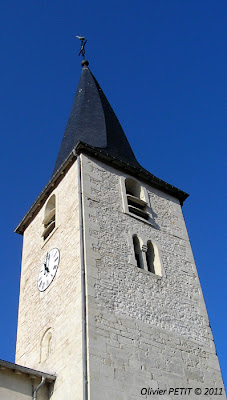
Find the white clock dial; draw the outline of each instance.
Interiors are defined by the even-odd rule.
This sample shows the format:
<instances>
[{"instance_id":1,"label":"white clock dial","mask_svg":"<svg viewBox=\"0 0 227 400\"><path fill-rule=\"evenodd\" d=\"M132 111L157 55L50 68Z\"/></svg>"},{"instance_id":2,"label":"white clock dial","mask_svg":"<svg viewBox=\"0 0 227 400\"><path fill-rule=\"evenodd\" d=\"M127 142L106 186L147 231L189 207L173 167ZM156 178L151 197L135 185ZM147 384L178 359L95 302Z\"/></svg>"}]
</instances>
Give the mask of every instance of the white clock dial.
<instances>
[{"instance_id":1,"label":"white clock dial","mask_svg":"<svg viewBox=\"0 0 227 400\"><path fill-rule=\"evenodd\" d=\"M60 259L60 253L58 249L57 248L53 248L46 254L44 262L42 264L39 274L37 283L39 291L43 292L44 291L46 290L53 280L56 274L58 267Z\"/></svg>"}]
</instances>

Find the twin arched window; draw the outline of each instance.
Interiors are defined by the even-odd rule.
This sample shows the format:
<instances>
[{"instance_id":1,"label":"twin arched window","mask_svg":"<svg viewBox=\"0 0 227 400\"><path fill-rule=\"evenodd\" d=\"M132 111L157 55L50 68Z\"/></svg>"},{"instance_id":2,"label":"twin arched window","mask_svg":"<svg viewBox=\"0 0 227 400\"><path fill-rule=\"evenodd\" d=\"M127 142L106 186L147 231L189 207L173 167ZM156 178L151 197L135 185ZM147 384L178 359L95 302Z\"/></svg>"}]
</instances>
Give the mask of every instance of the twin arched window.
<instances>
[{"instance_id":1,"label":"twin arched window","mask_svg":"<svg viewBox=\"0 0 227 400\"><path fill-rule=\"evenodd\" d=\"M135 260L136 260L137 267L148 271L160 276L162 276L162 271L160 259L158 249L156 244L152 243L151 239L147 241L146 244L142 243L141 239L139 239L137 235L133 235L133 243Z\"/></svg>"},{"instance_id":2,"label":"twin arched window","mask_svg":"<svg viewBox=\"0 0 227 400\"><path fill-rule=\"evenodd\" d=\"M44 240L48 237L55 227L56 206L56 200L55 195L52 195L48 201L46 205L45 212L44 221L43 219L44 230L42 236L44 239Z\"/></svg>"}]
</instances>

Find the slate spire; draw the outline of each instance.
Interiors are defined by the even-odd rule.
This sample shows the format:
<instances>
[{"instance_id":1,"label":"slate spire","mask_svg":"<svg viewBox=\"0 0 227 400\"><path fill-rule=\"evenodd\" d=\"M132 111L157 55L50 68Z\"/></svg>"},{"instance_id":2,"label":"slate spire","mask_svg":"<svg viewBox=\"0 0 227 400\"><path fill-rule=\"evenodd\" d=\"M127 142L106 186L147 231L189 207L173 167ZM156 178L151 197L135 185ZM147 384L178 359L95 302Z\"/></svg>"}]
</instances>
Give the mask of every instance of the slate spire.
<instances>
[{"instance_id":1,"label":"slate spire","mask_svg":"<svg viewBox=\"0 0 227 400\"><path fill-rule=\"evenodd\" d=\"M88 67L88 61L82 60L82 70L74 101L64 134L54 169L53 174L57 171L79 141L81 141L102 151L119 160L139 168L140 166L136 159L122 128L113 110L98 83Z\"/></svg>"}]
</instances>

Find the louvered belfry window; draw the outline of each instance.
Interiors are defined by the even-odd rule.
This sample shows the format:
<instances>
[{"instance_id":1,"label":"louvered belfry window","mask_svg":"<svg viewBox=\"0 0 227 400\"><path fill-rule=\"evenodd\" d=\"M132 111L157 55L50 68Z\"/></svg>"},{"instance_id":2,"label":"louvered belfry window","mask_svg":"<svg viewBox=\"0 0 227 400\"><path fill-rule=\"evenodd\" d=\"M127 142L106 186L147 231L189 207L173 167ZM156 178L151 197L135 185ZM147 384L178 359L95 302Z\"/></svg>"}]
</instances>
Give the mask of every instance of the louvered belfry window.
<instances>
[{"instance_id":1,"label":"louvered belfry window","mask_svg":"<svg viewBox=\"0 0 227 400\"><path fill-rule=\"evenodd\" d=\"M126 178L125 183L127 200L129 212L130 212L138 216L147 220L148 220L149 215L147 211L147 203L144 196L143 189L136 181L130 178Z\"/></svg>"},{"instance_id":2,"label":"louvered belfry window","mask_svg":"<svg viewBox=\"0 0 227 400\"><path fill-rule=\"evenodd\" d=\"M48 202L47 203L45 210L45 216L43 221L44 229L42 235L42 236L44 239L44 240L48 237L55 227L55 223L56 203L55 195L52 195Z\"/></svg>"}]
</instances>

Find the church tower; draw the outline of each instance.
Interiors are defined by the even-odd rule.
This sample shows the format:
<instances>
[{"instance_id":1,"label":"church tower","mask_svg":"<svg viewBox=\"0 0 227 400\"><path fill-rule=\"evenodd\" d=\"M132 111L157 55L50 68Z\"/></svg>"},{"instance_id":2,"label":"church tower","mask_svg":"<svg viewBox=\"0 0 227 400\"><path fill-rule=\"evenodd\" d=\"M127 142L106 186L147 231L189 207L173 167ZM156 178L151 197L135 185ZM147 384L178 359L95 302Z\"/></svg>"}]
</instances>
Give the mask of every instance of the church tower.
<instances>
[{"instance_id":1,"label":"church tower","mask_svg":"<svg viewBox=\"0 0 227 400\"><path fill-rule=\"evenodd\" d=\"M164 399L174 399L179 393L173 391L178 388L191 388L190 399L202 398L206 388L214 388L207 398L225 398L222 379L205 305L181 208L188 195L182 191L156 177L139 165L118 120L98 83L88 67L88 62L84 60L80 79L72 108L51 179L16 229L16 233L23 234L23 248L16 355L16 362L27 367L56 374L57 378L50 399L55 400L127 400L147 398L156 398L150 390L164 390L159 395ZM201 397L195 394L195 388L201 388Z\"/></svg>"}]
</instances>

